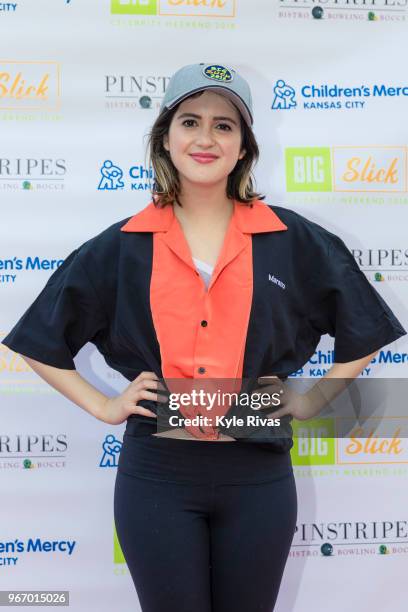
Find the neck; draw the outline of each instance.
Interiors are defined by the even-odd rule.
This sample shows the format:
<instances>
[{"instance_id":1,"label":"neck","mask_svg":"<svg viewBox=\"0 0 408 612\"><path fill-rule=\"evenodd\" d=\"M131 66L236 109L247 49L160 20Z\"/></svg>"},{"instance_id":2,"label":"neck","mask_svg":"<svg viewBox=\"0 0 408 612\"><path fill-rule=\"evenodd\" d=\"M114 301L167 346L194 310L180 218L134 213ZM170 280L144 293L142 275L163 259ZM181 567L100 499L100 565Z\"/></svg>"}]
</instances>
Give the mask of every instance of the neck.
<instances>
[{"instance_id":1,"label":"neck","mask_svg":"<svg viewBox=\"0 0 408 612\"><path fill-rule=\"evenodd\" d=\"M232 214L234 204L232 200L227 197L226 192L226 181L216 185L205 186L183 181L181 187L181 192L179 198L182 208L175 202L173 206L175 213L181 218L193 220L202 223L211 223L229 216Z\"/></svg>"}]
</instances>

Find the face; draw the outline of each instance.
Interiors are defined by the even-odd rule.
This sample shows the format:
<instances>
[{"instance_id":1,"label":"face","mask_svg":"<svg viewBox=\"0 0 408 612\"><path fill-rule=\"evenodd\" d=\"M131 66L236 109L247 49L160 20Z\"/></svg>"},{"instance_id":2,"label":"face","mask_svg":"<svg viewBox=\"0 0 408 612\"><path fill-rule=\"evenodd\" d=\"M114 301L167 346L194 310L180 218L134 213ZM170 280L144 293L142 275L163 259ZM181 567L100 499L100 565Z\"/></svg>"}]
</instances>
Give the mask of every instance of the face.
<instances>
[{"instance_id":1,"label":"face","mask_svg":"<svg viewBox=\"0 0 408 612\"><path fill-rule=\"evenodd\" d=\"M240 113L233 103L224 96L206 89L199 97L189 98L180 103L173 117L168 131L163 140L163 146L170 154L172 161L178 172L182 186L189 182L208 186L222 182L226 184L228 175L232 172L238 160L245 156L245 150L241 148L241 138Z\"/></svg>"}]
</instances>

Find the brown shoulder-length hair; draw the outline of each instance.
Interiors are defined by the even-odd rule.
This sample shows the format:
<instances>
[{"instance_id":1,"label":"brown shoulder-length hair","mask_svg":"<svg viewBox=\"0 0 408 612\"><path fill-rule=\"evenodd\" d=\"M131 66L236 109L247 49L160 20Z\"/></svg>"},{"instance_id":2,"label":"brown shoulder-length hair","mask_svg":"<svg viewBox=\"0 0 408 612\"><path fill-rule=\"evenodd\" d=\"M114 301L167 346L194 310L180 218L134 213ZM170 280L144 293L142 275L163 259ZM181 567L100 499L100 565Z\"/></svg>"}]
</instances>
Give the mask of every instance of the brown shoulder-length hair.
<instances>
[{"instance_id":1,"label":"brown shoulder-length hair","mask_svg":"<svg viewBox=\"0 0 408 612\"><path fill-rule=\"evenodd\" d=\"M147 146L148 167L153 167L154 175L152 190L152 197L154 205L161 208L176 201L178 205L183 206L179 200L180 190L180 184L178 172L171 159L169 152L164 148L163 143L164 136L168 133L172 119L179 105L170 110L166 109L159 115L147 135L148 139ZM226 190L228 198L233 199L242 204L251 206L252 201L266 198L254 190L253 168L259 157L259 148L254 133L244 120L239 110L242 140L240 146L246 150L245 155L236 165L228 177ZM188 97L199 97L204 91L200 91Z\"/></svg>"}]
</instances>

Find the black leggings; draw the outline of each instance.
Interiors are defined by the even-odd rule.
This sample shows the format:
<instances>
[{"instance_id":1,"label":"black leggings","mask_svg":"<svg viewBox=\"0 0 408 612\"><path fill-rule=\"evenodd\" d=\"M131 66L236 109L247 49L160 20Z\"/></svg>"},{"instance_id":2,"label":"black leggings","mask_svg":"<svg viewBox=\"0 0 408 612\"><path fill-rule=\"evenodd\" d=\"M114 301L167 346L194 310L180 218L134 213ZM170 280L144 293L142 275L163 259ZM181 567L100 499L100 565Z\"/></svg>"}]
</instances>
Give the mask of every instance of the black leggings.
<instances>
[{"instance_id":1,"label":"black leggings","mask_svg":"<svg viewBox=\"0 0 408 612\"><path fill-rule=\"evenodd\" d=\"M125 434L115 483L114 514L118 538L136 589L142 612L273 612L294 533L297 515L297 497L290 453L278 454L249 443L184 440Z\"/></svg>"}]
</instances>

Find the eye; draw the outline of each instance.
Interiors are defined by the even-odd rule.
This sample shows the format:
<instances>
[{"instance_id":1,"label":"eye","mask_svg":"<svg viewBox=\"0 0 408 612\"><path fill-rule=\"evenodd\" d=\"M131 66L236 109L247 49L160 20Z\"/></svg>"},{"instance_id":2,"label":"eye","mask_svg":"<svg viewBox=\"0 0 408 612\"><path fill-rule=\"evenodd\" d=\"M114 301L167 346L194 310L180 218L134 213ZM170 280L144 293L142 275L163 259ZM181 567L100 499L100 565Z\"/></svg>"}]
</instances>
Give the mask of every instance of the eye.
<instances>
[{"instance_id":1,"label":"eye","mask_svg":"<svg viewBox=\"0 0 408 612\"><path fill-rule=\"evenodd\" d=\"M189 125L185 125L188 123L193 123L196 121L193 119L185 119L182 123L182 125L188 127L192 127Z\"/></svg>"},{"instance_id":2,"label":"eye","mask_svg":"<svg viewBox=\"0 0 408 612\"><path fill-rule=\"evenodd\" d=\"M218 126L222 126L222 131L231 131L231 126L229 124L225 123L221 123L219 124L218 125ZM224 129L225 127L226 129L226 130Z\"/></svg>"}]
</instances>

